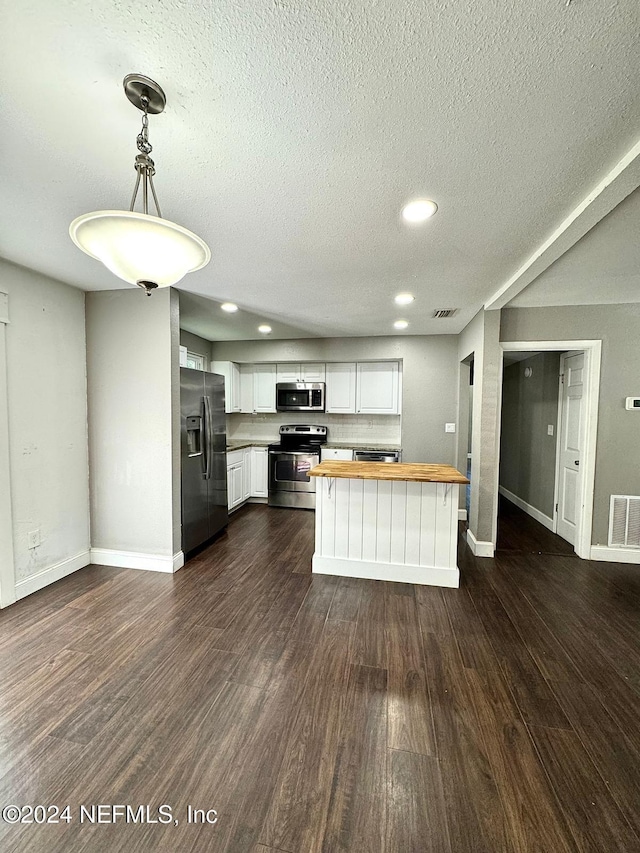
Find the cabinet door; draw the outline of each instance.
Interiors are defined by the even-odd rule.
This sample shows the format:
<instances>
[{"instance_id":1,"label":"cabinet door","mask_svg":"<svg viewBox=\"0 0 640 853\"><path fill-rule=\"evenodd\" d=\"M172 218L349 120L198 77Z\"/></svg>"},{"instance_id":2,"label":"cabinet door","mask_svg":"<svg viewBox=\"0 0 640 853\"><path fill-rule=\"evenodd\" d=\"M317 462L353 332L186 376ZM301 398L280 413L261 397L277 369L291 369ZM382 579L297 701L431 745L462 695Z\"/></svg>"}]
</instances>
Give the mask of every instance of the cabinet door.
<instances>
[{"instance_id":1,"label":"cabinet door","mask_svg":"<svg viewBox=\"0 0 640 853\"><path fill-rule=\"evenodd\" d=\"M240 412L240 370L237 364L227 361L214 361L211 362L211 371L217 374L223 375L225 380L225 413Z\"/></svg>"},{"instance_id":2,"label":"cabinet door","mask_svg":"<svg viewBox=\"0 0 640 853\"><path fill-rule=\"evenodd\" d=\"M239 365L235 363L231 363L230 373L231 377L231 412L241 412L241 378Z\"/></svg>"},{"instance_id":3,"label":"cabinet door","mask_svg":"<svg viewBox=\"0 0 640 853\"><path fill-rule=\"evenodd\" d=\"M254 364L254 412L276 412L275 401L276 368L275 364Z\"/></svg>"},{"instance_id":4,"label":"cabinet door","mask_svg":"<svg viewBox=\"0 0 640 853\"><path fill-rule=\"evenodd\" d=\"M300 365L300 373L301 381L312 383L326 381L326 371L324 363L304 363Z\"/></svg>"},{"instance_id":5,"label":"cabinet door","mask_svg":"<svg viewBox=\"0 0 640 853\"><path fill-rule=\"evenodd\" d=\"M251 447L243 450L243 500L247 500L251 496L252 476L252 458Z\"/></svg>"},{"instance_id":6,"label":"cabinet door","mask_svg":"<svg viewBox=\"0 0 640 853\"><path fill-rule=\"evenodd\" d=\"M357 363L356 402L356 412L364 414L399 414L399 366L398 362Z\"/></svg>"},{"instance_id":7,"label":"cabinet door","mask_svg":"<svg viewBox=\"0 0 640 853\"><path fill-rule=\"evenodd\" d=\"M356 409L356 363L331 363L326 365L326 413L354 413Z\"/></svg>"},{"instance_id":8,"label":"cabinet door","mask_svg":"<svg viewBox=\"0 0 640 853\"><path fill-rule=\"evenodd\" d=\"M239 366L240 382L240 411L243 413L254 413L254 364L242 364Z\"/></svg>"},{"instance_id":9,"label":"cabinet door","mask_svg":"<svg viewBox=\"0 0 640 853\"><path fill-rule=\"evenodd\" d=\"M251 493L253 497L268 497L268 457L267 448L257 448L252 448L251 475L252 482Z\"/></svg>"},{"instance_id":10,"label":"cabinet door","mask_svg":"<svg viewBox=\"0 0 640 853\"><path fill-rule=\"evenodd\" d=\"M300 364L277 364L277 382L293 382L304 381L300 379L301 374L301 368Z\"/></svg>"},{"instance_id":11,"label":"cabinet door","mask_svg":"<svg viewBox=\"0 0 640 853\"><path fill-rule=\"evenodd\" d=\"M229 508L231 509L239 505L243 500L243 469L244 467L242 463L238 463L230 467L228 474L229 500Z\"/></svg>"}]
</instances>

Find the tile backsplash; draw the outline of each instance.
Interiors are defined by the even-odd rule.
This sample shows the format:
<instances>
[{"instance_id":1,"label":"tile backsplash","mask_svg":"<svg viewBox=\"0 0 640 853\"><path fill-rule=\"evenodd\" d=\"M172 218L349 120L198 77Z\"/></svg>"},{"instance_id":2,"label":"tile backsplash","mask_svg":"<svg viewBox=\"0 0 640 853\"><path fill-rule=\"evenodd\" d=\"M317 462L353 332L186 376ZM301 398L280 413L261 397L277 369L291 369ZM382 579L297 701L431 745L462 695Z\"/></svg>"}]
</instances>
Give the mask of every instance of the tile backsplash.
<instances>
[{"instance_id":1,"label":"tile backsplash","mask_svg":"<svg viewBox=\"0 0 640 853\"><path fill-rule=\"evenodd\" d=\"M401 445L401 415L351 415L310 413L240 414L227 414L227 440L279 441L278 431L281 424L310 423L328 426L328 442L345 443L352 441L356 443Z\"/></svg>"}]
</instances>

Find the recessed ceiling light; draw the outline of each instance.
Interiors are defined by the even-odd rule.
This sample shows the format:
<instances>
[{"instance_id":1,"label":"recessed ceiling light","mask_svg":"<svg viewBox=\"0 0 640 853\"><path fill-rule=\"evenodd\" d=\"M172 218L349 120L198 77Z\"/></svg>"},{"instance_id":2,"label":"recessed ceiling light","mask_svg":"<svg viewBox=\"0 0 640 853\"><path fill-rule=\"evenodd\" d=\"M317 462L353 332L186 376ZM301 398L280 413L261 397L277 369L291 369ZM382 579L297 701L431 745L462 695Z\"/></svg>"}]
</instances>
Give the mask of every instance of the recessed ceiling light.
<instances>
[{"instance_id":1,"label":"recessed ceiling light","mask_svg":"<svg viewBox=\"0 0 640 853\"><path fill-rule=\"evenodd\" d=\"M221 304L221 309L226 312L230 313L234 313L238 311L238 307L235 303L226 302Z\"/></svg>"},{"instance_id":2,"label":"recessed ceiling light","mask_svg":"<svg viewBox=\"0 0 640 853\"><path fill-rule=\"evenodd\" d=\"M408 293L401 293L396 296L394 300L396 304L401 305L408 305L413 302L415 298L412 294Z\"/></svg>"},{"instance_id":3,"label":"recessed ceiling light","mask_svg":"<svg viewBox=\"0 0 640 853\"><path fill-rule=\"evenodd\" d=\"M398 320L394 322L394 327L399 330L402 330L407 328L409 324L406 320Z\"/></svg>"},{"instance_id":4,"label":"recessed ceiling light","mask_svg":"<svg viewBox=\"0 0 640 853\"><path fill-rule=\"evenodd\" d=\"M402 216L405 221L413 224L423 222L435 214L438 208L434 201L426 199L419 199L405 205L402 211Z\"/></svg>"},{"instance_id":5,"label":"recessed ceiling light","mask_svg":"<svg viewBox=\"0 0 640 853\"><path fill-rule=\"evenodd\" d=\"M271 333L272 329L269 325L263 324L258 327L258 331L263 334L267 334Z\"/></svg>"}]
</instances>

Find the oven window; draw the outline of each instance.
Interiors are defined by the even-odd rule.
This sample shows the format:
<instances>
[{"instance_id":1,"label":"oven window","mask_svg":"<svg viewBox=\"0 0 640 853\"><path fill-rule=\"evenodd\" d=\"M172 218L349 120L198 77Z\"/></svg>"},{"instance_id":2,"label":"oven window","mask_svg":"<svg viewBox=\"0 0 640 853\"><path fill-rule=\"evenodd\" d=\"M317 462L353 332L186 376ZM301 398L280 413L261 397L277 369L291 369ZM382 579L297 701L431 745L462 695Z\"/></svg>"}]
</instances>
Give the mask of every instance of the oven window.
<instances>
[{"instance_id":1,"label":"oven window","mask_svg":"<svg viewBox=\"0 0 640 853\"><path fill-rule=\"evenodd\" d=\"M275 465L275 480L278 482L310 482L310 478L307 473L318 463L317 457L303 456L291 456L284 459L277 459Z\"/></svg>"}]
</instances>

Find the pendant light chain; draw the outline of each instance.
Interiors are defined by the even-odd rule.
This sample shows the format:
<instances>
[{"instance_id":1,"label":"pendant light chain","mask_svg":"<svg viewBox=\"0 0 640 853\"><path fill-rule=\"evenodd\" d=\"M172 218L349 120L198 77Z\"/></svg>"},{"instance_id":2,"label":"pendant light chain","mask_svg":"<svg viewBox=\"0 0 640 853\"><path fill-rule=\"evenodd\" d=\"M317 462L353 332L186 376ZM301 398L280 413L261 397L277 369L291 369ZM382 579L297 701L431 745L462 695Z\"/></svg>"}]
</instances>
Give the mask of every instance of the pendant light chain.
<instances>
[{"instance_id":1,"label":"pendant light chain","mask_svg":"<svg viewBox=\"0 0 640 853\"><path fill-rule=\"evenodd\" d=\"M141 153L135 157L135 167L137 176L130 208L133 212L142 177L143 201L143 212L148 215L148 189L151 189L158 217L162 217L153 181L155 173L155 164L149 155L153 149L148 137L148 113L149 99L144 94L141 98L143 112L142 121L142 129L136 140L138 149Z\"/></svg>"}]
</instances>

